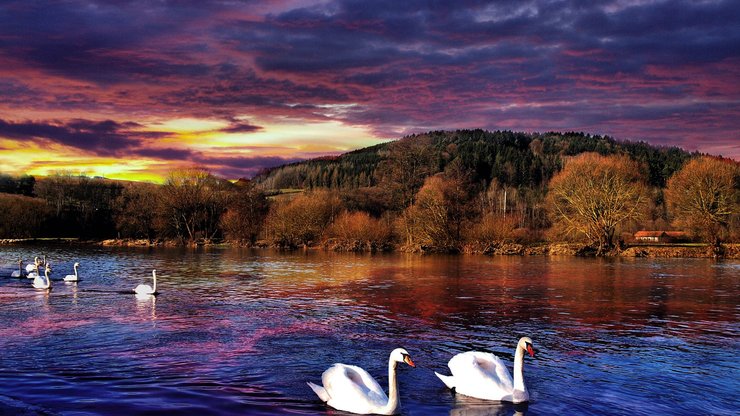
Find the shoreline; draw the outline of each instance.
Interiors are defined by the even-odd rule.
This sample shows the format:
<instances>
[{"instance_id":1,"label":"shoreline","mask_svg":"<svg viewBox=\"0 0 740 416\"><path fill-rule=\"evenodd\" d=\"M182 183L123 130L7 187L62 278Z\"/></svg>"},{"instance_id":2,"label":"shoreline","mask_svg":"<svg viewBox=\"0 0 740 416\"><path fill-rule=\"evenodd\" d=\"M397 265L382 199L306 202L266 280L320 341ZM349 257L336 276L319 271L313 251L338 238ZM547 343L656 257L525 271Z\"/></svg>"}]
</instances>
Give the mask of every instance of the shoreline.
<instances>
[{"instance_id":1,"label":"shoreline","mask_svg":"<svg viewBox=\"0 0 740 416\"><path fill-rule=\"evenodd\" d=\"M321 250L339 252L373 253L380 252L408 252L420 254L432 254L439 251L427 250L420 246L410 250L399 247L384 247L380 250L357 243L348 245L344 244L320 244L290 249L274 247L262 241L252 244L245 244L240 242L226 241L213 242L197 241L193 244L184 244L177 240L118 239L90 240L75 238L24 238L22 239L0 239L0 245L37 245L41 244L116 247L191 247L226 247L275 248L289 250ZM628 245L622 250L603 257L618 257L635 258L639 257L658 258L699 258L740 259L740 243L721 244L721 250L718 254L710 244L642 244ZM498 242L485 247L465 247L456 254L465 255L476 255L497 256L501 255L536 256L540 255L555 256L568 256L595 257L587 245L561 242L528 244Z\"/></svg>"}]
</instances>

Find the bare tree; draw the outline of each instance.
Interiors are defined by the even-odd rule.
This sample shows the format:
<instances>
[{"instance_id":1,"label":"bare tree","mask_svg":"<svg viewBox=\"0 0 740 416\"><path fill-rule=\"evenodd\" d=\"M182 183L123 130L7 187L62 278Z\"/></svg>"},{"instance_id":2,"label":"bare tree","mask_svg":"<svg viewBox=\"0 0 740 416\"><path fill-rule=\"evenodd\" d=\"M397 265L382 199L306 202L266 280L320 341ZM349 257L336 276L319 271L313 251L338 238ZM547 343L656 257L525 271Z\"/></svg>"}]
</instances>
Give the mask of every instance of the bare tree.
<instances>
[{"instance_id":1,"label":"bare tree","mask_svg":"<svg viewBox=\"0 0 740 416\"><path fill-rule=\"evenodd\" d=\"M340 200L336 193L326 190L316 190L307 194L299 195L288 201L282 201L275 203L271 209L266 222L266 232L274 244L286 247L295 247L301 245L307 245L318 240L329 225L340 212Z\"/></svg>"},{"instance_id":2,"label":"bare tree","mask_svg":"<svg viewBox=\"0 0 740 416\"><path fill-rule=\"evenodd\" d=\"M51 210L43 199L10 194L0 193L0 231L0 238L19 238L38 237L44 222L49 217Z\"/></svg>"},{"instance_id":3,"label":"bare tree","mask_svg":"<svg viewBox=\"0 0 740 416\"><path fill-rule=\"evenodd\" d=\"M221 225L228 239L248 243L253 243L260 232L269 208L266 196L252 181L240 180L236 185L230 196L227 209L221 219Z\"/></svg>"},{"instance_id":4,"label":"bare tree","mask_svg":"<svg viewBox=\"0 0 740 416\"><path fill-rule=\"evenodd\" d=\"M383 219L374 218L368 213L361 211L355 211L353 212L344 212L337 217L328 229L326 234L330 237L337 239L346 246L355 249L364 249L375 250L387 248L393 240L392 229L388 223Z\"/></svg>"},{"instance_id":5,"label":"bare tree","mask_svg":"<svg viewBox=\"0 0 740 416\"><path fill-rule=\"evenodd\" d=\"M382 162L378 166L376 175L380 178L379 182L381 187L391 193L391 197L395 209L402 210L410 206L413 202L416 193L424 183L425 178L433 172L433 155L430 139L425 137L415 137L411 138L405 138L390 144Z\"/></svg>"},{"instance_id":6,"label":"bare tree","mask_svg":"<svg viewBox=\"0 0 740 416\"><path fill-rule=\"evenodd\" d=\"M214 176L205 168L188 168L172 171L167 177L161 191L161 211L165 217L164 226L176 237L187 240L192 243L201 238L207 240L213 239L220 230L218 226L221 216L225 209L230 183Z\"/></svg>"},{"instance_id":7,"label":"bare tree","mask_svg":"<svg viewBox=\"0 0 740 416\"><path fill-rule=\"evenodd\" d=\"M648 198L641 167L638 163L623 155L603 156L592 153L584 153L567 161L562 171L555 175L549 183L548 203L554 221L563 226L567 231L581 234L597 247L597 255L602 255L614 247L614 236L618 226L627 221L639 218L644 212L643 207Z\"/></svg>"},{"instance_id":8,"label":"bare tree","mask_svg":"<svg viewBox=\"0 0 740 416\"><path fill-rule=\"evenodd\" d=\"M35 185L35 191L38 196L46 200L48 205L53 209L53 220L47 232L58 235L69 236L100 237L113 235L115 230L112 218L113 203L121 192L122 187L119 183L101 178L92 178L85 176L62 172L37 181Z\"/></svg>"},{"instance_id":9,"label":"bare tree","mask_svg":"<svg viewBox=\"0 0 740 416\"><path fill-rule=\"evenodd\" d=\"M428 247L436 250L451 251L457 250L460 244L462 224L467 219L465 207L468 196L465 190L465 180L461 177L447 177L443 175L436 175L427 178L423 186L419 191L412 206L406 209L401 219L406 236L407 245Z\"/></svg>"},{"instance_id":10,"label":"bare tree","mask_svg":"<svg viewBox=\"0 0 740 416\"><path fill-rule=\"evenodd\" d=\"M675 227L685 228L700 236L707 242L718 245L723 234L727 232L732 217L740 213L738 207L740 196L740 164L734 161L712 157L699 157L691 160L680 170L669 179L665 192L666 202Z\"/></svg>"},{"instance_id":11,"label":"bare tree","mask_svg":"<svg viewBox=\"0 0 740 416\"><path fill-rule=\"evenodd\" d=\"M116 200L114 212L114 219L119 236L130 238L146 238L150 239L154 237L156 228L155 224L159 214L158 209L159 192L161 191L158 185L147 183L133 182L126 184L121 194Z\"/></svg>"}]
</instances>

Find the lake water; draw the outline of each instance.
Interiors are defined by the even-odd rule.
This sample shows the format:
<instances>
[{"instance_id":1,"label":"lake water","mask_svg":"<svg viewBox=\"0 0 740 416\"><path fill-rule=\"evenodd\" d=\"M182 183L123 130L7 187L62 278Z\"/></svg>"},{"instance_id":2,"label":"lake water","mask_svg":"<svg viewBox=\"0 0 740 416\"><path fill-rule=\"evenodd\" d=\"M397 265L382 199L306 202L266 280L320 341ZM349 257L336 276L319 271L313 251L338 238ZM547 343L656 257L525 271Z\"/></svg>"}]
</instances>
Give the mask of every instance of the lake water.
<instances>
[{"instance_id":1,"label":"lake water","mask_svg":"<svg viewBox=\"0 0 740 416\"><path fill-rule=\"evenodd\" d=\"M409 351L418 368L398 367L402 415L674 415L736 415L740 407L740 262L678 259L587 259L568 257L527 257L360 255L313 252L284 253L232 249L178 250L0 246L0 415L214 415L345 414L327 408L306 385L306 381L320 382L322 372L335 361L363 366L387 389L387 362L390 351L400 345ZM434 370L448 374L447 361L456 353L473 350L494 352L511 366L515 343L523 334L532 337L537 355L525 359L524 373L531 398L529 406L481 402L454 395L433 375ZM51 292L33 290L29 280L9 279L19 255L26 261L45 253L54 268L52 279L71 273L74 261L80 262L80 283L55 282ZM159 296L141 299L125 292L148 279L157 268Z\"/></svg>"}]
</instances>

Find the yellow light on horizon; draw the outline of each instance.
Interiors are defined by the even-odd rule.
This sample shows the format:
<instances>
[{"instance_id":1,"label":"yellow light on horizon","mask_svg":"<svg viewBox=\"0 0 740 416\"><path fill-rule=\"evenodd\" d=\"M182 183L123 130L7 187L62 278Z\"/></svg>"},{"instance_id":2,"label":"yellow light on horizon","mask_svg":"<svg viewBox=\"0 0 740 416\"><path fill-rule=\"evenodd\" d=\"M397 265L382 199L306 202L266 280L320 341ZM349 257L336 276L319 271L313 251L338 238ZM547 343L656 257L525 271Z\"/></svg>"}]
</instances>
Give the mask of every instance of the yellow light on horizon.
<instances>
[{"instance_id":1,"label":"yellow light on horizon","mask_svg":"<svg viewBox=\"0 0 740 416\"><path fill-rule=\"evenodd\" d=\"M172 133L169 137L148 138L144 141L146 149L185 149L210 159L242 157L260 157L309 158L324 154L333 155L351 150L376 144L384 141L373 136L365 126L350 126L337 121L322 121L302 122L296 119L282 119L268 124L257 122L263 129L248 133L227 133L218 131L231 125L226 121L190 118L181 118L148 124L140 131L160 131ZM117 158L88 155L82 150L48 142L18 141L0 138L0 171L7 173L46 176L61 172L126 180L162 182L170 170L196 163L188 160L174 161L128 155ZM219 169L214 164L211 169Z\"/></svg>"}]
</instances>

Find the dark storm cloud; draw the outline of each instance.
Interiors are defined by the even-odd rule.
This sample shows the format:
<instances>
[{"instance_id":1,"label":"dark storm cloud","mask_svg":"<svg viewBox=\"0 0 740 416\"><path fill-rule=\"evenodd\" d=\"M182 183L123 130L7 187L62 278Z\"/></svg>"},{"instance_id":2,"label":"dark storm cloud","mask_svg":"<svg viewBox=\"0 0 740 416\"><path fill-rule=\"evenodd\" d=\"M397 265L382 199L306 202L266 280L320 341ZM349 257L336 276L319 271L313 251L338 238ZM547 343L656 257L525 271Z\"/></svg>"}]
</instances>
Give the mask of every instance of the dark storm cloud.
<instances>
[{"instance_id":1,"label":"dark storm cloud","mask_svg":"<svg viewBox=\"0 0 740 416\"><path fill-rule=\"evenodd\" d=\"M207 65L192 63L184 64L169 60L156 57L140 56L136 52L120 51L98 48L94 45L72 45L54 42L44 42L33 45L25 59L31 64L52 74L73 79L79 79L101 84L116 83L126 83L134 81L164 79L173 77L180 78L198 77L206 75L209 69Z\"/></svg>"},{"instance_id":2,"label":"dark storm cloud","mask_svg":"<svg viewBox=\"0 0 740 416\"><path fill-rule=\"evenodd\" d=\"M262 126L253 125L245 122L233 121L228 127L217 130L223 133L248 133L255 132L263 130Z\"/></svg>"},{"instance_id":3,"label":"dark storm cloud","mask_svg":"<svg viewBox=\"0 0 740 416\"><path fill-rule=\"evenodd\" d=\"M12 1L0 6L0 57L46 71L53 75L99 83L112 83L127 82L138 78L151 79L170 77L191 77L205 75L208 66L195 62L179 62L179 56L199 50L203 47L197 40L190 43L172 42L166 50L155 47L160 39L165 38L201 18L207 17L204 9L192 9L185 2L174 8L143 1L119 2L94 2L82 1L56 2Z\"/></svg>"},{"instance_id":4,"label":"dark storm cloud","mask_svg":"<svg viewBox=\"0 0 740 416\"><path fill-rule=\"evenodd\" d=\"M308 84L257 75L254 71L231 68L227 70L219 69L220 77L198 85L172 91L155 98L161 104L172 106L204 105L213 108L249 107L271 111L281 110L290 112L306 108L307 101L310 109L310 103L341 102L349 100L349 96L335 88L327 86L325 82Z\"/></svg>"},{"instance_id":5,"label":"dark storm cloud","mask_svg":"<svg viewBox=\"0 0 740 416\"><path fill-rule=\"evenodd\" d=\"M275 156L236 157L210 157L206 155L201 155L193 159L197 162L206 165L217 165L232 168L247 169L254 168L271 167L303 160L302 158L287 158Z\"/></svg>"},{"instance_id":6,"label":"dark storm cloud","mask_svg":"<svg viewBox=\"0 0 740 416\"><path fill-rule=\"evenodd\" d=\"M210 157L205 155L201 155L193 159L197 163L208 167L221 176L230 178L249 177L253 176L265 169L286 164L300 161L305 159L299 158L288 158L273 156L235 157Z\"/></svg>"},{"instance_id":7,"label":"dark storm cloud","mask_svg":"<svg viewBox=\"0 0 740 416\"><path fill-rule=\"evenodd\" d=\"M0 119L0 137L4 137L22 141L41 140L85 150L101 155L113 155L119 151L140 145L141 141L135 137L131 137L127 131L132 128L138 127L137 123L118 123L112 120L96 121L77 119L65 122L54 121L48 122L38 122L30 121L18 122L8 121Z\"/></svg>"}]
</instances>

